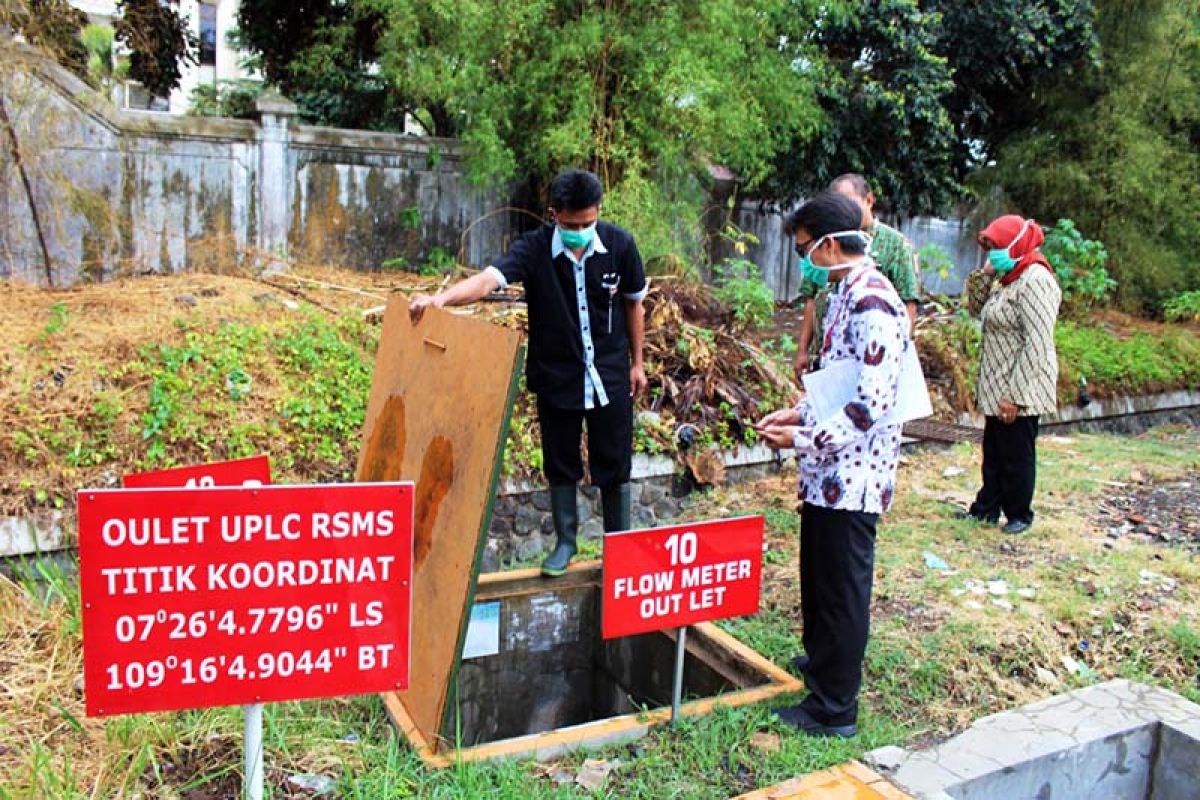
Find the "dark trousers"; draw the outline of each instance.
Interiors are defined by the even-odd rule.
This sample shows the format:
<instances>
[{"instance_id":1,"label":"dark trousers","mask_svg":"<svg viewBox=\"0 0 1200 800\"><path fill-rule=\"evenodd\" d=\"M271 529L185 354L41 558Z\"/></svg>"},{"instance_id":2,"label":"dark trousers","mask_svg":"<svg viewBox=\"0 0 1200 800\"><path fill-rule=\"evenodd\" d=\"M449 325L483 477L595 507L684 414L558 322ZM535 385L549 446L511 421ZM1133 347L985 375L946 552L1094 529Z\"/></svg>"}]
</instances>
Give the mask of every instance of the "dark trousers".
<instances>
[{"instance_id":1,"label":"dark trousers","mask_svg":"<svg viewBox=\"0 0 1200 800\"><path fill-rule=\"evenodd\" d=\"M982 486L969 510L971 514L982 519L998 520L1001 510L1009 521L1033 522L1034 514L1031 507L1036 477L1036 454L1035 443L1039 427L1039 416L1019 416L1012 424L1004 424L998 417L988 416L985 420L982 463Z\"/></svg>"},{"instance_id":2,"label":"dark trousers","mask_svg":"<svg viewBox=\"0 0 1200 800\"><path fill-rule=\"evenodd\" d=\"M592 485L605 489L627 482L630 478L632 445L632 402L627 391L609 391L609 405L588 410L576 410L555 408L538 397L537 410L541 434L544 472L549 485L577 484L583 477L581 446L583 424L586 419L588 438L588 462Z\"/></svg>"},{"instance_id":3,"label":"dark trousers","mask_svg":"<svg viewBox=\"0 0 1200 800\"><path fill-rule=\"evenodd\" d=\"M857 696L861 685L863 660L868 638L877 514L824 508L805 503L801 512L800 578L804 649L810 659L804 677L810 693L800 705L817 721L829 725L853 725L857 719Z\"/></svg>"}]
</instances>

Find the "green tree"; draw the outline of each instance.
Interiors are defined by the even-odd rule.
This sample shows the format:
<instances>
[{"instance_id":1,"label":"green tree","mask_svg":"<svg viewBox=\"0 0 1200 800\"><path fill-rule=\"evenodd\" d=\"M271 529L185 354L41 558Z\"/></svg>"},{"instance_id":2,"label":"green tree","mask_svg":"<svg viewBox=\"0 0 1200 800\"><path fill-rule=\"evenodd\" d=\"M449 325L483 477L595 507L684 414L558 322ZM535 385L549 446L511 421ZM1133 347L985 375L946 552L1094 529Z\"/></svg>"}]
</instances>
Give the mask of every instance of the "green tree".
<instances>
[{"instance_id":1,"label":"green tree","mask_svg":"<svg viewBox=\"0 0 1200 800\"><path fill-rule=\"evenodd\" d=\"M1118 297L1127 308L1158 312L1170 294L1200 286L1200 213L1190 200L1200 176L1200 1L1195 0L1102 0L1097 7L1097 24L1101 45L1101 63L1084 74L1070 77L1045 96L1039 107L1038 123L1000 148L997 167L982 176L983 180L999 182L1019 208L1044 220L1069 215L1088 236L1103 241L1111 254L1110 268L1118 282Z\"/></svg>"},{"instance_id":2,"label":"green tree","mask_svg":"<svg viewBox=\"0 0 1200 800\"><path fill-rule=\"evenodd\" d=\"M8 27L20 33L31 44L41 48L52 55L58 62L85 80L89 79L88 66L89 54L80 37L81 32L88 23L87 15L74 8L64 0L19 0L14 3L0 4L0 29Z\"/></svg>"},{"instance_id":3,"label":"green tree","mask_svg":"<svg viewBox=\"0 0 1200 800\"><path fill-rule=\"evenodd\" d=\"M88 62L88 74L102 89L109 89L117 76L118 68L114 51L114 32L110 26L93 24L86 26L80 34L80 38L89 55Z\"/></svg>"},{"instance_id":4,"label":"green tree","mask_svg":"<svg viewBox=\"0 0 1200 800\"><path fill-rule=\"evenodd\" d=\"M140 82L153 96L165 97L179 85L183 63L196 63L197 43L186 27L185 21L174 6L178 3L169 3L158 0L118 0L118 15L113 26L117 40L129 50L128 76Z\"/></svg>"},{"instance_id":5,"label":"green tree","mask_svg":"<svg viewBox=\"0 0 1200 800\"><path fill-rule=\"evenodd\" d=\"M940 15L935 51L945 56L954 77L953 88L943 102L956 127L955 169L960 178L990 158L1006 140L1037 125L1040 114L1039 95L1053 84L1074 78L1099 62L1093 0L990 0L986 2L962 2L958 0L923 0L921 4L926 11Z\"/></svg>"},{"instance_id":6,"label":"green tree","mask_svg":"<svg viewBox=\"0 0 1200 800\"><path fill-rule=\"evenodd\" d=\"M830 66L819 75L819 98L830 123L818 138L795 142L779 159L768 189L776 197L791 198L824 188L833 177L849 170L868 175L882 197L903 214L944 212L963 192L963 180L1010 136L1036 123L1033 100L1045 84L1094 61L1095 47L1090 0L996 0L984 3L955 0L859 0L848 7L827 6L807 37L826 55Z\"/></svg>"},{"instance_id":7,"label":"green tree","mask_svg":"<svg viewBox=\"0 0 1200 800\"><path fill-rule=\"evenodd\" d=\"M288 0L263 0L241 3L238 10L238 41L254 58L254 66L260 69L266 79L299 106L302 118L317 124L366 129L403 130L406 103L377 72L382 31L380 15L360 0L317 0L296 5Z\"/></svg>"},{"instance_id":8,"label":"green tree","mask_svg":"<svg viewBox=\"0 0 1200 800\"><path fill-rule=\"evenodd\" d=\"M381 70L434 134L460 136L472 146L472 173L481 180L505 179L520 175L543 179L566 164L590 164L613 186L631 169L657 169L663 162L694 164L707 160L730 167L751 183L760 181L769 170L775 151L792 137L812 135L820 119L811 84L792 63L792 51L780 42L789 29L803 30L818 3L790 0L703 0L689 3L652 0L589 0L570 2L479 0L366 0L385 18Z\"/></svg>"},{"instance_id":9,"label":"green tree","mask_svg":"<svg viewBox=\"0 0 1200 800\"><path fill-rule=\"evenodd\" d=\"M916 0L884 0L858 3L846 13L827 13L814 34L817 45L831 62L818 81L820 103L830 122L818 137L798 141L777 159L770 185L773 195L790 198L824 189L835 176L850 171L864 173L875 184L874 188L894 206L910 214L934 212L950 205L960 189L951 161L955 145L955 128L944 104L953 88L948 60L937 53L939 16L923 11Z\"/></svg>"}]
</instances>

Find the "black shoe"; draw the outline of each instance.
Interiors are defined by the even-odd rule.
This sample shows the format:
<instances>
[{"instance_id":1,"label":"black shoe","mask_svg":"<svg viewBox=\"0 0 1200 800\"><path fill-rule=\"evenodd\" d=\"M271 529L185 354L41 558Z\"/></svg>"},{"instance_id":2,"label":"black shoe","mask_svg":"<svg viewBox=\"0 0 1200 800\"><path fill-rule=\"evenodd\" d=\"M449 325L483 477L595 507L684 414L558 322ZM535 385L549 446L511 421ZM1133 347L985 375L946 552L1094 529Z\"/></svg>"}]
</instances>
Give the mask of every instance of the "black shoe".
<instances>
[{"instance_id":1,"label":"black shoe","mask_svg":"<svg viewBox=\"0 0 1200 800\"><path fill-rule=\"evenodd\" d=\"M1031 521L1017 520L1011 520L1002 527L1003 533L1016 535L1026 532L1031 528L1033 523Z\"/></svg>"},{"instance_id":2,"label":"black shoe","mask_svg":"<svg viewBox=\"0 0 1200 800\"><path fill-rule=\"evenodd\" d=\"M827 725L819 722L800 706L775 709L773 713L786 725L798 731L811 736L822 737L849 738L854 737L857 733L857 728L855 724L843 725Z\"/></svg>"},{"instance_id":3,"label":"black shoe","mask_svg":"<svg viewBox=\"0 0 1200 800\"><path fill-rule=\"evenodd\" d=\"M790 660L790 664L796 674L803 676L806 672L810 662L810 656L803 654L801 654L794 657Z\"/></svg>"}]
</instances>

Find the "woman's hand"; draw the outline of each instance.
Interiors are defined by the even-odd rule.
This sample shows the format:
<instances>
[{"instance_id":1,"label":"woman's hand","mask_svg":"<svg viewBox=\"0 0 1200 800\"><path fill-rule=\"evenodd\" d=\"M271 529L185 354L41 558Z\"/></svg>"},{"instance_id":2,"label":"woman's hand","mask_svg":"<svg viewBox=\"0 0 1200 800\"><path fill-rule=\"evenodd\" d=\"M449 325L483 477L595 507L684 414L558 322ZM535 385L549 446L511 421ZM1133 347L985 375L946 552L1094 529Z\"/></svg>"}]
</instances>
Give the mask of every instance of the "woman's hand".
<instances>
[{"instance_id":1,"label":"woman's hand","mask_svg":"<svg viewBox=\"0 0 1200 800\"><path fill-rule=\"evenodd\" d=\"M1005 424L1012 424L1017 417L1019 409L1015 403L1007 400L1002 400L998 405L998 416L1001 422Z\"/></svg>"}]
</instances>

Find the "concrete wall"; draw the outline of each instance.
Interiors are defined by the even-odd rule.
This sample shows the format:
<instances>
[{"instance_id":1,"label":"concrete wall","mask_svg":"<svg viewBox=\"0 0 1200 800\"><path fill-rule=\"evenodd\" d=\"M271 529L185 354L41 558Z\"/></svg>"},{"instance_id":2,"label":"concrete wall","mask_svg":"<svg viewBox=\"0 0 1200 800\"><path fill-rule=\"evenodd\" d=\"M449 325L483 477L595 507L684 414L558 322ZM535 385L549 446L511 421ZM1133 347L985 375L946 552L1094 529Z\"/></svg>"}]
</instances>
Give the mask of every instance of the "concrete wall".
<instances>
[{"instance_id":1,"label":"concrete wall","mask_svg":"<svg viewBox=\"0 0 1200 800\"><path fill-rule=\"evenodd\" d=\"M435 246L463 255L468 263L485 263L503 249L510 224L506 213L488 217L462 238L471 223L506 203L504 193L475 191L464 179L462 146L454 141L302 126L292 120L295 109L288 101L264 99L260 122L170 116L114 109L66 71L26 53L23 66L0 75L0 88L18 137L51 257L55 285L68 285L84 277L104 278L117 273L168 273L191 267L218 269L253 260L262 265L283 256L364 269L376 269L384 259L400 257L419 264ZM26 195L8 147L0 148L0 276L45 284L44 262Z\"/></svg>"}]
</instances>

